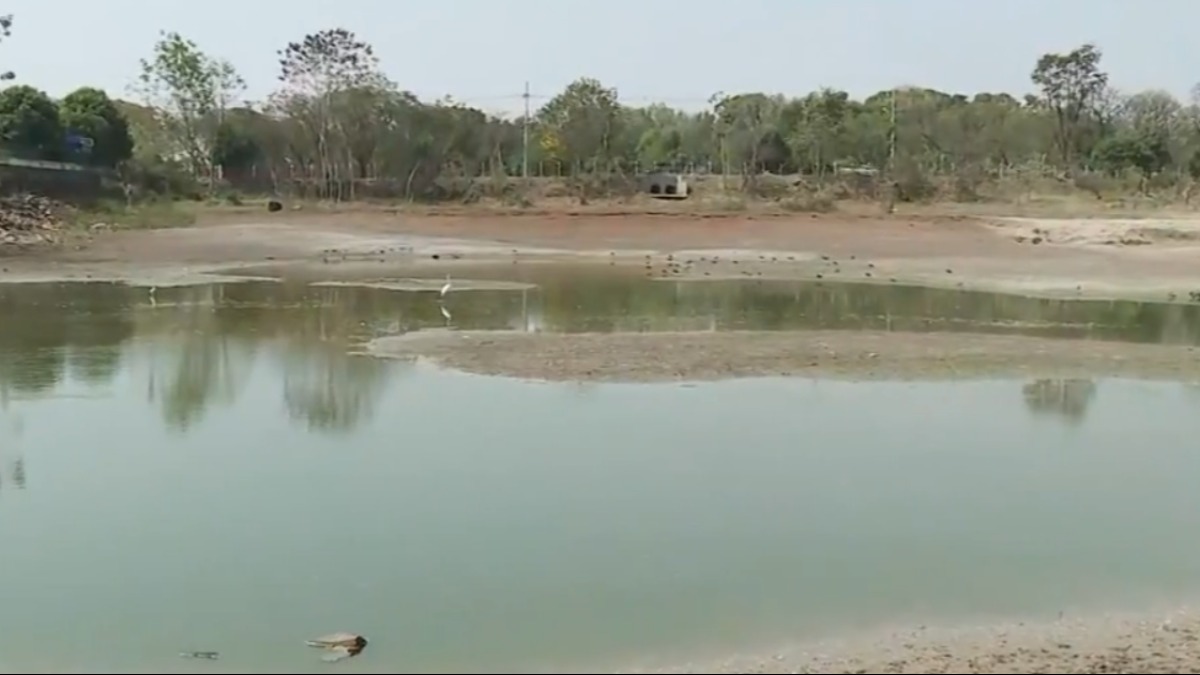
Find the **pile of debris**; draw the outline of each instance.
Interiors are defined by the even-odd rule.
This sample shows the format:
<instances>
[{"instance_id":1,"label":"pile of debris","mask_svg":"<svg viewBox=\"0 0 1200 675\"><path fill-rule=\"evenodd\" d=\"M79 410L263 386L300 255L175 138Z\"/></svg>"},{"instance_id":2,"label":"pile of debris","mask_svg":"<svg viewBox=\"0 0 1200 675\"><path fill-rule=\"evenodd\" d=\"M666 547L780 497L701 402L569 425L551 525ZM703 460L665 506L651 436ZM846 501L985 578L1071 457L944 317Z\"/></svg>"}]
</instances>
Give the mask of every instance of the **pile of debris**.
<instances>
[{"instance_id":1,"label":"pile of debris","mask_svg":"<svg viewBox=\"0 0 1200 675\"><path fill-rule=\"evenodd\" d=\"M30 245L56 242L61 219L57 215L61 210L61 205L47 198L30 194L21 194L12 196L0 197L0 245Z\"/></svg>"}]
</instances>

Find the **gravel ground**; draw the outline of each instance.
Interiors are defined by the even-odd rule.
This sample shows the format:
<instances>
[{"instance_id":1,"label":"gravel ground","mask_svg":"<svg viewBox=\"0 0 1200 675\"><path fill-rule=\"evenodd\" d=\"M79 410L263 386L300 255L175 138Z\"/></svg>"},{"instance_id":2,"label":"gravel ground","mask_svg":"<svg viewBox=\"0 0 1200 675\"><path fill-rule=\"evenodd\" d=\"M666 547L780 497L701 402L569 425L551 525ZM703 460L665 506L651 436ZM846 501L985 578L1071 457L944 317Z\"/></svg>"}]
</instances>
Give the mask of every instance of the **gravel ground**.
<instances>
[{"instance_id":1,"label":"gravel ground","mask_svg":"<svg viewBox=\"0 0 1200 675\"><path fill-rule=\"evenodd\" d=\"M1141 614L1114 614L1062 619L1044 623L1028 622L946 628L920 628L890 631L883 634L806 644L757 655L742 655L726 659L672 666L631 668L618 672L630 673L1200 673L1200 613L1189 609Z\"/></svg>"}]
</instances>

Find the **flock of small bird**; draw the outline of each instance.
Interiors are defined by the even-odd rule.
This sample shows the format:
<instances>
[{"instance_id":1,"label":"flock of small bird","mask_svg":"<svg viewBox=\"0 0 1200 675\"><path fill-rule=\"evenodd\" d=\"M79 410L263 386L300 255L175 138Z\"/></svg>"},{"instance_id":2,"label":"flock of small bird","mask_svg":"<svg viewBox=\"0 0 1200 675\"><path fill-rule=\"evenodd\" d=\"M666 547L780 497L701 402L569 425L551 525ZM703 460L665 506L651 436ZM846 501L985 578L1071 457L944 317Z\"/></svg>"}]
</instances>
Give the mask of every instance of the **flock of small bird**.
<instances>
[{"instance_id":1,"label":"flock of small bird","mask_svg":"<svg viewBox=\"0 0 1200 675\"><path fill-rule=\"evenodd\" d=\"M673 254L667 254L661 267L656 266L654 259L650 254L645 254L644 259L645 276L650 278L657 277L668 277L700 272L705 276L712 276L714 266L725 264L740 267L740 276L753 277L762 277L764 273L761 266L778 263L797 262L795 254L785 256L760 254L755 258L736 258L728 256L724 257L716 254L678 260ZM876 278L877 272L875 264L871 262L858 262L856 255L850 255L848 260L855 263L846 265L828 255L820 254L821 264L813 276L818 280L825 279L827 275L841 275L845 269L848 273L839 278L845 278L857 273L848 269L853 266L858 266L864 278ZM610 252L610 265L616 265L616 252ZM888 277L888 282L897 283L898 279L894 277ZM946 268L946 274L953 274L953 269Z\"/></svg>"},{"instance_id":2,"label":"flock of small bird","mask_svg":"<svg viewBox=\"0 0 1200 675\"><path fill-rule=\"evenodd\" d=\"M764 277L762 265L777 263L798 262L795 255L774 255L758 254L756 258L737 258L717 254L703 255L680 259L673 254L666 254L658 263L651 254L644 254L643 263L646 277L670 278L698 274L709 277L717 266L724 264L740 267L740 275L747 277ZM856 255L849 255L845 261L840 261L827 254L820 254L821 264L813 274L815 280L849 279L861 273L862 278L882 280L874 263L858 261ZM346 261L354 257L381 256L377 261L385 263L387 254L397 252L411 255L415 253L413 247L393 247L356 255L344 250L330 249L322 250L322 260L326 263ZM453 287L448 274L445 283L439 290L439 308L447 323L452 319L442 302ZM464 256L460 252L430 253L430 260L461 260ZM1190 291L1187 296L1190 303L1200 303L1200 291ZM519 249L512 248L511 264L518 264L520 256ZM615 266L618 260L616 251L609 251L609 265ZM1175 302L1181 298L1178 293L1168 292L1168 301ZM895 276L887 276L887 282L899 283ZM946 267L945 274L954 274L954 269ZM1082 285L1076 285L1076 292L1082 293ZM955 285L961 288L965 285L960 281Z\"/></svg>"}]
</instances>

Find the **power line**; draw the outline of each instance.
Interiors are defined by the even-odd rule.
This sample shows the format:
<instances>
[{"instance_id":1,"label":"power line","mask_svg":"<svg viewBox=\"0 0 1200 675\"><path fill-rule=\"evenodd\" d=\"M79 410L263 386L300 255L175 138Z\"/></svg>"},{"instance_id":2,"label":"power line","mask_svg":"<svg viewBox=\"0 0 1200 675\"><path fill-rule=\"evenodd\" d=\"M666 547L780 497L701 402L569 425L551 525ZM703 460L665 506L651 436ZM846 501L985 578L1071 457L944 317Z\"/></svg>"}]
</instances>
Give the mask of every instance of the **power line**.
<instances>
[{"instance_id":1,"label":"power line","mask_svg":"<svg viewBox=\"0 0 1200 675\"><path fill-rule=\"evenodd\" d=\"M543 94L535 93L527 89L519 93L472 96L463 97L451 95L450 98L461 103L466 103L516 100L534 101L548 101L554 98L558 94ZM632 96L622 95L618 93L618 99L623 103L643 103L650 104L654 103L671 104L711 104L711 97L674 97Z\"/></svg>"}]
</instances>

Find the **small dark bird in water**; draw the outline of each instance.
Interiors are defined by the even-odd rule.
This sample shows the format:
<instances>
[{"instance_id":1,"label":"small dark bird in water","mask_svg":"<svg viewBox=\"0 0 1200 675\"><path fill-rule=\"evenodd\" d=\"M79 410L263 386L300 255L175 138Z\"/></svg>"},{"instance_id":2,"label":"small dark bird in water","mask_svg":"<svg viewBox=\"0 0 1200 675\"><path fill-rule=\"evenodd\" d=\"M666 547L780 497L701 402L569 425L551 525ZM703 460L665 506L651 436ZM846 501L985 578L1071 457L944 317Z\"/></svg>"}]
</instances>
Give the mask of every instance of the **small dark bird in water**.
<instances>
[{"instance_id":1,"label":"small dark bird in water","mask_svg":"<svg viewBox=\"0 0 1200 675\"><path fill-rule=\"evenodd\" d=\"M180 652L180 657L185 658L216 660L219 658L219 652L213 651L190 651L186 652Z\"/></svg>"}]
</instances>

